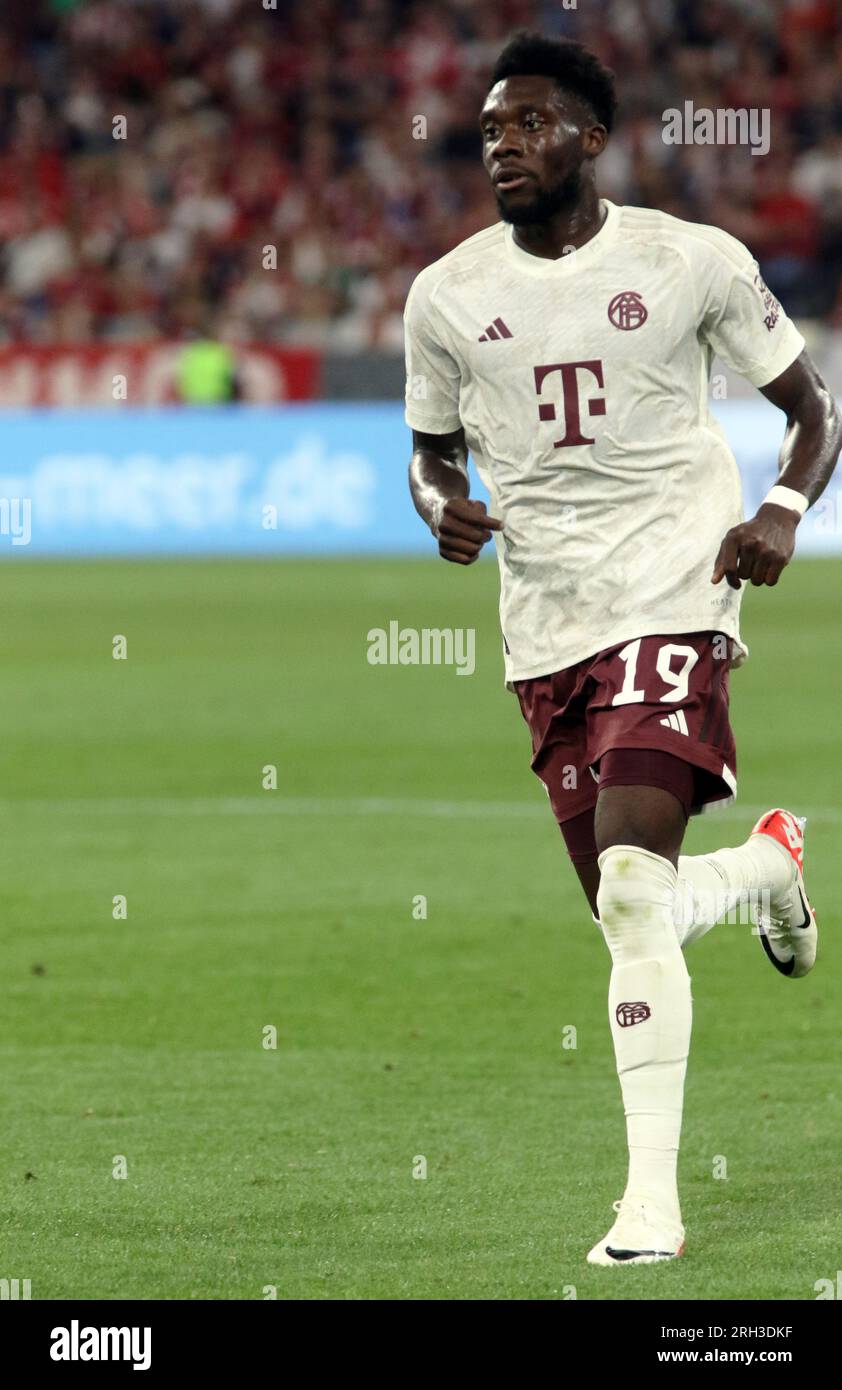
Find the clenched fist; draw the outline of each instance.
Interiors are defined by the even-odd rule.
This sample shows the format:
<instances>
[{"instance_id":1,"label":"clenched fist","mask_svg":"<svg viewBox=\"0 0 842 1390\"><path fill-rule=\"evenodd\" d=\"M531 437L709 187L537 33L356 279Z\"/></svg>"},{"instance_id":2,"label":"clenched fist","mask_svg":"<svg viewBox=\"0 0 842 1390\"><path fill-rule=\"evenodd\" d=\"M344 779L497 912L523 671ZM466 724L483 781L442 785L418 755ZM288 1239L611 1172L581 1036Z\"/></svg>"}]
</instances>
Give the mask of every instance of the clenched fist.
<instances>
[{"instance_id":1,"label":"clenched fist","mask_svg":"<svg viewBox=\"0 0 842 1390\"><path fill-rule=\"evenodd\" d=\"M439 552L442 558L459 564L468 565L475 561L483 545L491 539L492 532L504 529L502 521L489 515L482 501L454 496L446 501L439 512L434 532L439 543Z\"/></svg>"},{"instance_id":2,"label":"clenched fist","mask_svg":"<svg viewBox=\"0 0 842 1390\"><path fill-rule=\"evenodd\" d=\"M783 570L792 557L795 546L795 532L800 519L799 514L777 504L762 504L756 516L751 520L732 528L725 536L720 546L711 580L716 585L724 576L731 588L740 589L742 580L748 580L755 586L776 584Z\"/></svg>"}]
</instances>

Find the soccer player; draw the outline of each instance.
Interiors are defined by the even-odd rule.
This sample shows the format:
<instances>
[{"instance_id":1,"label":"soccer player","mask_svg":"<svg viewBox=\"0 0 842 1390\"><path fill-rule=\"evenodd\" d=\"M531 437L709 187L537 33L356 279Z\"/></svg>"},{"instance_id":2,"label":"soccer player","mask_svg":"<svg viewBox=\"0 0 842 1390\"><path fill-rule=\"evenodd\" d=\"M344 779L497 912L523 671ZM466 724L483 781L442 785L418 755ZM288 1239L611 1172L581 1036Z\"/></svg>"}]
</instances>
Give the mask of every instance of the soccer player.
<instances>
[{"instance_id":1,"label":"soccer player","mask_svg":"<svg viewBox=\"0 0 842 1390\"><path fill-rule=\"evenodd\" d=\"M750 252L729 234L656 211L615 205L597 195L594 169L615 121L613 75L583 46L521 31L500 54L480 116L484 159L501 218L419 273L406 302L407 422L413 431L410 491L445 560L468 566L494 535L501 577L501 615L507 684L516 692L532 737L532 768L543 781L569 853L612 958L609 1016L627 1123L629 1178L611 1230L587 1255L597 1265L650 1263L682 1254L684 1242L676 1173L691 1018L690 981L681 950L740 901L765 903L760 940L772 964L789 979L805 975L816 960L816 924L804 887L802 823L786 810L769 810L741 846L694 858L680 853L688 815L734 799L736 763L728 712L728 672L748 654L738 627L743 583L774 586L792 556L799 519L831 477L842 439L840 413L804 349L804 340L763 282ZM714 352L786 414L779 478L754 517L744 522L737 464L706 400ZM469 496L468 450L491 497L491 511Z\"/></svg>"}]
</instances>

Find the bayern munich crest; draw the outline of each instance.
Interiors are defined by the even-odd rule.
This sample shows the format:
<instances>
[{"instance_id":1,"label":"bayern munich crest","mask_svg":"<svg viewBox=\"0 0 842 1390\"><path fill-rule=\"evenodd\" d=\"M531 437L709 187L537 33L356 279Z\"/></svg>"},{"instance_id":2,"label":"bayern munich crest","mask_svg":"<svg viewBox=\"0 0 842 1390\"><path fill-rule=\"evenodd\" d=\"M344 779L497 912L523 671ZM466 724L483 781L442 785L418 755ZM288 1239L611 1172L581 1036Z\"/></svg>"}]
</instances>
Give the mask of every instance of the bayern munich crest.
<instances>
[{"instance_id":1,"label":"bayern munich crest","mask_svg":"<svg viewBox=\"0 0 842 1390\"><path fill-rule=\"evenodd\" d=\"M648 1020L651 1015L651 1010L648 1004L643 1001L636 1001L632 1002L621 1002L616 1009L616 1016L618 1024L622 1027L629 1027Z\"/></svg>"},{"instance_id":2,"label":"bayern munich crest","mask_svg":"<svg viewBox=\"0 0 842 1390\"><path fill-rule=\"evenodd\" d=\"M648 312L639 293L630 291L626 291L617 294L610 302L608 308L608 316L612 324L619 329L628 331L638 328L644 324L648 317Z\"/></svg>"}]
</instances>

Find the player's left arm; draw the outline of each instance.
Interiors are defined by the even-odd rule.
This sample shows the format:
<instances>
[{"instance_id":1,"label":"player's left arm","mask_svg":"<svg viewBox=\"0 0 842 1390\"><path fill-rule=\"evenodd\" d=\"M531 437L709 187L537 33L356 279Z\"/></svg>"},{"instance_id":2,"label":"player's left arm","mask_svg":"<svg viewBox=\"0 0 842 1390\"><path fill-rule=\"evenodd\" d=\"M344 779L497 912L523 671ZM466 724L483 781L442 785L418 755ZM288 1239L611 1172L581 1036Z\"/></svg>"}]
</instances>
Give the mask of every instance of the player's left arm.
<instances>
[{"instance_id":1,"label":"player's left arm","mask_svg":"<svg viewBox=\"0 0 842 1390\"><path fill-rule=\"evenodd\" d=\"M812 505L822 493L831 477L842 446L842 417L832 395L806 352L802 351L799 357L776 378L761 388L763 395L786 414L787 426L780 452L778 485L799 493ZM732 588L739 589L743 579L755 585L775 585L794 552L796 530L802 514L783 505L764 501L753 518L729 530L721 543L712 574L712 583L718 583L724 577Z\"/></svg>"}]
</instances>

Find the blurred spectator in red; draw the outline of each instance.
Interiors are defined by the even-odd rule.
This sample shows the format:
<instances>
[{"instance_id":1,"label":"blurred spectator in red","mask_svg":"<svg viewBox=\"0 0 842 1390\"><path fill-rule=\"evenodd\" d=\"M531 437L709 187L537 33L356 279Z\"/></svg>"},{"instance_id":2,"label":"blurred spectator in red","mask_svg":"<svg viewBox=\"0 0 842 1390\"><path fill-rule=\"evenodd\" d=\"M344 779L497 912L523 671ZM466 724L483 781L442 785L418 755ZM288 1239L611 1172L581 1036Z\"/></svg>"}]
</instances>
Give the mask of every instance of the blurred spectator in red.
<instances>
[{"instance_id":1,"label":"blurred spectator in red","mask_svg":"<svg viewBox=\"0 0 842 1390\"><path fill-rule=\"evenodd\" d=\"M592 0L575 11L548 0L356 0L280 0L273 11L251 0L6 0L0 41L0 341L146 340L189 335L199 305L210 334L348 349L402 347L402 301L417 269L497 217L479 157L477 118L486 74L511 29L524 25L580 39L617 72L621 103L619 124L600 163L600 188L608 197L723 226L752 246L766 279L794 316L840 317L842 300L842 5L833 0ZM686 101L713 109L748 107L771 111L772 143L765 157L743 146L666 145L663 112Z\"/></svg>"}]
</instances>

